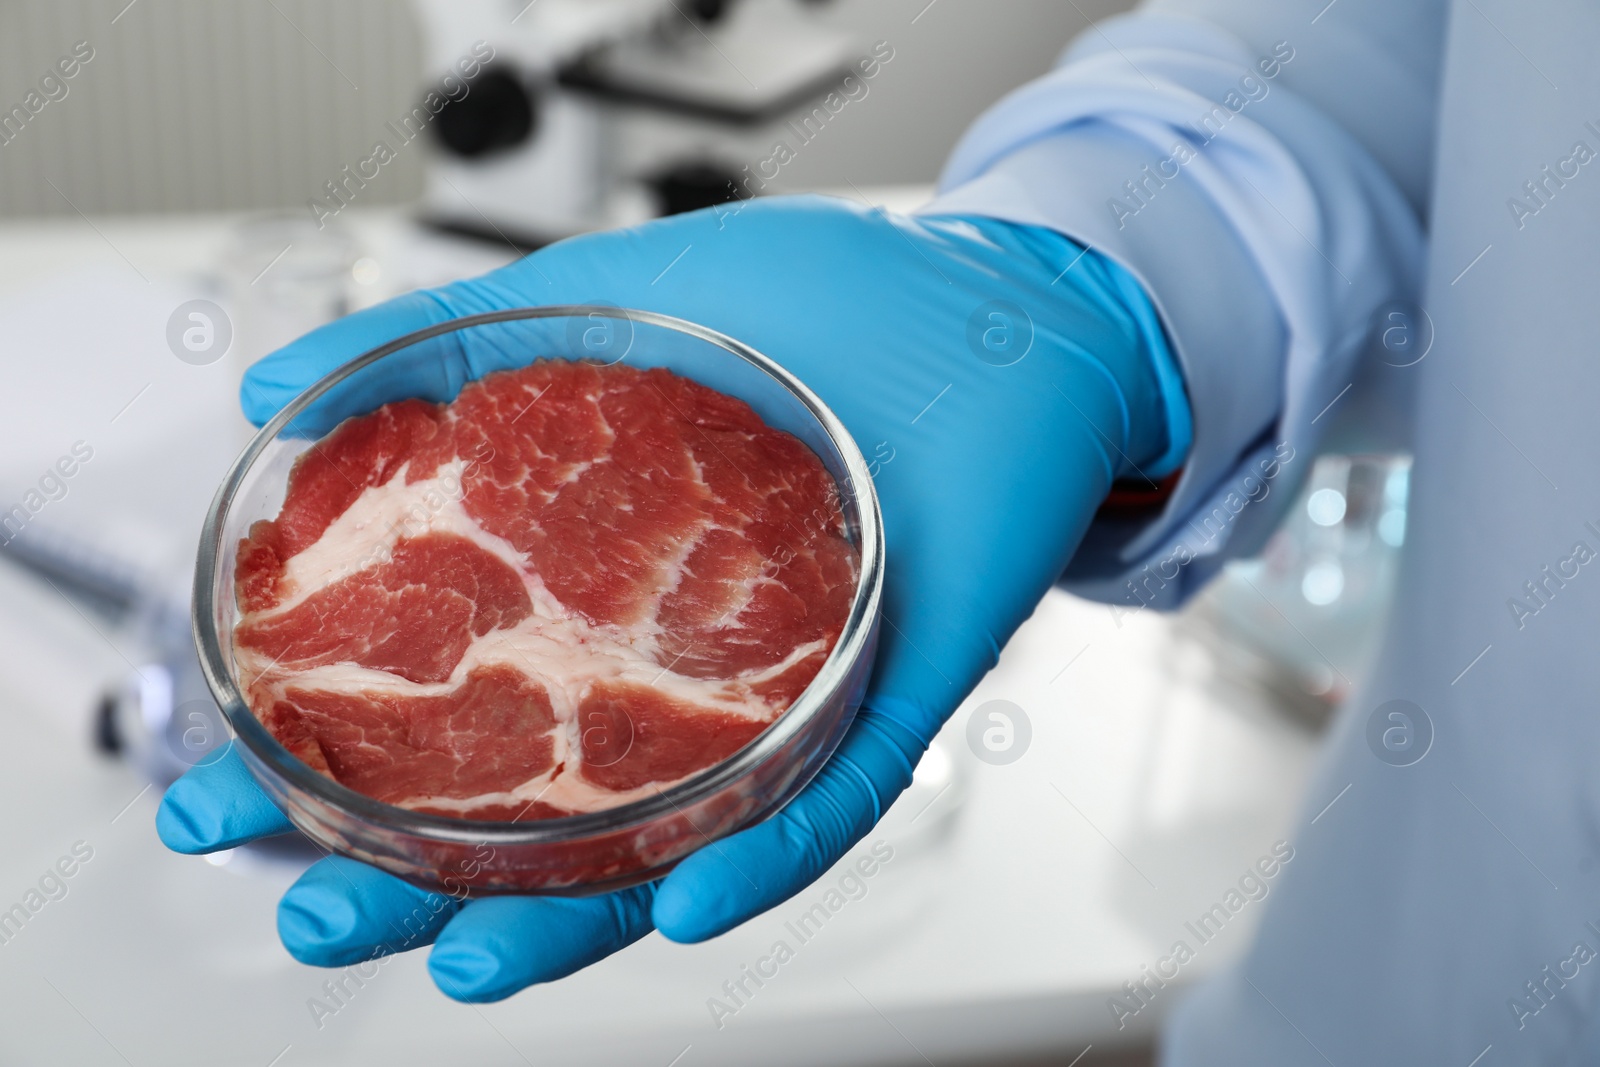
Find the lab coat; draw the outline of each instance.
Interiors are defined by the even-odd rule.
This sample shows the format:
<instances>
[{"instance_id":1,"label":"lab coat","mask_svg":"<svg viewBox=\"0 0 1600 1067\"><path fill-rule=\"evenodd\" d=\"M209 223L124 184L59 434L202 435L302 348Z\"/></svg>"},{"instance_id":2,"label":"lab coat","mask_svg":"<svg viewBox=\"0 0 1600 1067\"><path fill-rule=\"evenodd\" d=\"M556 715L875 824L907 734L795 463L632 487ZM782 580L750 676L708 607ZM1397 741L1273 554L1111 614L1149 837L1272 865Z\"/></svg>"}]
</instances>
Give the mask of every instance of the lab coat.
<instances>
[{"instance_id":1,"label":"lab coat","mask_svg":"<svg viewBox=\"0 0 1600 1067\"><path fill-rule=\"evenodd\" d=\"M1176 1067L1311 1064L1592 1064L1600 1052L1600 654L1600 247L1600 7L1502 0L1444 2L1167 0L1085 31L1055 71L994 106L957 147L931 212L965 211L1055 227L1121 262L1142 280L1161 313L1187 380L1196 428L1189 464L1157 519L1098 523L1066 576L1075 590L1109 601L1178 604L1228 559L1258 548L1331 425L1356 426L1416 454L1398 594L1374 675L1339 713L1291 840L1294 848L1245 958L1181 1000L1164 1032L1163 1061ZM1281 456L1274 491L1234 509L1272 454Z\"/></svg>"}]
</instances>

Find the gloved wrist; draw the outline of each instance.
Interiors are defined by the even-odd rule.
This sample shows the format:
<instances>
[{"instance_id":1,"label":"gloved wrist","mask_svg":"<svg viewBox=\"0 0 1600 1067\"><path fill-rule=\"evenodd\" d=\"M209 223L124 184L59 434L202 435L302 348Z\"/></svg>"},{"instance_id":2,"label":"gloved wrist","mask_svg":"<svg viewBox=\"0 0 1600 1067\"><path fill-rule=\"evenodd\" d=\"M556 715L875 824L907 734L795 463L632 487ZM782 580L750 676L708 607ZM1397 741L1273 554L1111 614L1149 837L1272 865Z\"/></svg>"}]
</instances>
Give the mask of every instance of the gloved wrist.
<instances>
[{"instance_id":1,"label":"gloved wrist","mask_svg":"<svg viewBox=\"0 0 1600 1067\"><path fill-rule=\"evenodd\" d=\"M1069 288L1089 299L1129 344L1123 352L1104 347L1090 352L1116 381L1125 403L1126 437L1115 443L1119 462L1115 477L1160 480L1180 468L1193 442L1192 412L1180 365L1152 300L1137 279L1119 264L1054 229L982 215L935 213L915 216L920 219L943 220L968 226L982 239L1010 251L1014 265L1030 274L1057 269L1043 292ZM1029 317L1023 328L1039 329L1025 306L1021 308Z\"/></svg>"}]
</instances>

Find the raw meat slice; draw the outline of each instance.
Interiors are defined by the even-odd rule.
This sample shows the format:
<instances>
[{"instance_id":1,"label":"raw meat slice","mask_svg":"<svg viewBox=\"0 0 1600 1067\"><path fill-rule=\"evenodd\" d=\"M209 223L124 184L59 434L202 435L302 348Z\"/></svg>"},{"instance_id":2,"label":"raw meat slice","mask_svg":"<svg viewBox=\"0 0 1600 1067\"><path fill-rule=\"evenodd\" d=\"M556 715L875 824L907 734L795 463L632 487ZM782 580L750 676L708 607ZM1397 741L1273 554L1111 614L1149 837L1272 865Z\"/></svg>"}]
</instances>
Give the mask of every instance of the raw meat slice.
<instances>
[{"instance_id":1,"label":"raw meat slice","mask_svg":"<svg viewBox=\"0 0 1600 1067\"><path fill-rule=\"evenodd\" d=\"M336 516L341 515L366 488L386 484L419 448L438 433L438 409L419 401L409 400L382 407L365 418L347 420L297 460L291 489L276 521L258 523L241 547L239 596L242 610L251 611L272 607L278 600L277 582L285 561L316 542Z\"/></svg>"},{"instance_id":2,"label":"raw meat slice","mask_svg":"<svg viewBox=\"0 0 1600 1067\"><path fill-rule=\"evenodd\" d=\"M675 780L730 756L764 729L767 723L678 702L644 685L602 683L594 686L579 705L581 756L578 773L590 784L618 792L634 790L653 782Z\"/></svg>"},{"instance_id":3,"label":"raw meat slice","mask_svg":"<svg viewBox=\"0 0 1600 1067\"><path fill-rule=\"evenodd\" d=\"M665 371L548 360L472 382L447 406L405 400L342 424L298 459L278 517L255 524L238 551L236 653L252 707L279 740L316 770L384 802L467 819L532 819L595 810L644 796L725 759L763 731L809 684L839 636L855 592L859 558L846 536L836 487L816 456L796 439L767 427L745 403Z\"/></svg>"},{"instance_id":4,"label":"raw meat slice","mask_svg":"<svg viewBox=\"0 0 1600 1067\"><path fill-rule=\"evenodd\" d=\"M236 630L236 644L289 669L341 662L388 671L414 682L442 682L449 678L473 639L494 629L512 626L532 614L532 605L520 575L512 567L465 538L447 534L432 534L399 542L385 560L311 594L287 611L243 622Z\"/></svg>"},{"instance_id":5,"label":"raw meat slice","mask_svg":"<svg viewBox=\"0 0 1600 1067\"><path fill-rule=\"evenodd\" d=\"M330 775L353 789L385 802L424 805L435 799L467 799L496 790L503 781L522 781L554 770L556 724L547 692L514 668L499 666L473 670L458 688L438 696L407 696L389 693L290 688L268 713L267 724L279 733L290 731L311 737Z\"/></svg>"}]
</instances>

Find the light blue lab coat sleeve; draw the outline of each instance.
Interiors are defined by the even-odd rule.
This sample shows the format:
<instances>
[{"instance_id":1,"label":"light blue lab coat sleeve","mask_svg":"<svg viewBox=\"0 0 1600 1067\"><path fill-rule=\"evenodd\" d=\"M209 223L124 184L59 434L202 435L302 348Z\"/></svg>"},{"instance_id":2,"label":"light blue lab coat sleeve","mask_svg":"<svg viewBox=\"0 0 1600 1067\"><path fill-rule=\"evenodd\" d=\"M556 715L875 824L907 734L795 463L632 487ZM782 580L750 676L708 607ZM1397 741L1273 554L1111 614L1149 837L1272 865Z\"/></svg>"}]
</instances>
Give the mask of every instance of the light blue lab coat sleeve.
<instances>
[{"instance_id":1,"label":"light blue lab coat sleeve","mask_svg":"<svg viewBox=\"0 0 1600 1067\"><path fill-rule=\"evenodd\" d=\"M1054 228L1128 268L1152 298L1182 369L1194 418L1193 446L1177 483L1156 517L1098 519L1063 578L1074 593L1131 606L1175 607L1229 559L1256 551L1276 525L1331 423L1379 400L1404 407L1404 397L1376 395L1368 368L1390 308L1415 301L1423 264L1422 214L1426 206L1443 19L1440 4L1342 0L1338 20L1319 18L1313 7L1232 0L1170 0L1096 25L1080 36L1053 72L1006 97L980 118L959 143L940 181L941 194L922 213L967 213Z\"/></svg>"}]
</instances>

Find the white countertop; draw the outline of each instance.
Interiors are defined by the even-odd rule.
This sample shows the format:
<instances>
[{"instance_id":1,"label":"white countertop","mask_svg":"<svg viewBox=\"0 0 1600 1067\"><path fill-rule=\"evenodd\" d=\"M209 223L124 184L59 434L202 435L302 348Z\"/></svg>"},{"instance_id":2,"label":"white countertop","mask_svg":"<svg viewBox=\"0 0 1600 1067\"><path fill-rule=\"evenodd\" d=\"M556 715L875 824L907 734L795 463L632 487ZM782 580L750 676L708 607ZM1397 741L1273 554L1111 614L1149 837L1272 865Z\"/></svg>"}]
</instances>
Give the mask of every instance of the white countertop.
<instances>
[{"instance_id":1,"label":"white countertop","mask_svg":"<svg viewBox=\"0 0 1600 1067\"><path fill-rule=\"evenodd\" d=\"M1177 992L1169 988L1119 1032L1106 999L1159 957L1273 845L1298 802L1316 742L1251 691L1230 685L1171 621L1147 612L1115 622L1108 609L1052 592L943 736L956 782L946 793L919 786L859 848L886 840L896 857L719 1030L707 1002L787 933L784 926L821 898L825 882L724 938L686 948L654 935L580 975L485 1008L458 1006L433 990L420 953L388 962L319 1028L308 1005L331 974L292 962L275 938L274 903L294 872L237 855L222 865L165 852L153 832L157 796L131 769L96 755L88 745L89 713L103 686L126 672L138 641L85 616L47 586L0 565L0 698L11 733L0 751L0 802L9 814L0 864L0 911L19 901L78 840L94 855L0 952L0 1062L295 1065L325 1063L826 1064L994 1062L1004 1053L1074 1054L1146 1035ZM91 442L95 455L35 520L122 546L151 565L181 576L206 502L245 432L232 404L237 369L184 365L165 348L165 319L182 300L219 294L204 279L231 219L61 221L0 227L0 341L9 396L0 430L0 494L17 495L76 440ZM390 215L355 220L387 286L429 283L503 261L504 253L421 236ZM1034 725L1029 751L1009 766L982 765L967 751L963 732L970 709L995 698L1020 704ZM1249 907L1181 973L1187 982L1240 949L1255 916Z\"/></svg>"}]
</instances>

